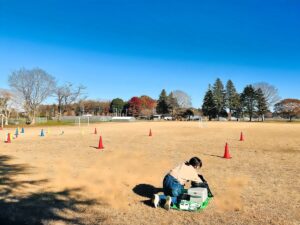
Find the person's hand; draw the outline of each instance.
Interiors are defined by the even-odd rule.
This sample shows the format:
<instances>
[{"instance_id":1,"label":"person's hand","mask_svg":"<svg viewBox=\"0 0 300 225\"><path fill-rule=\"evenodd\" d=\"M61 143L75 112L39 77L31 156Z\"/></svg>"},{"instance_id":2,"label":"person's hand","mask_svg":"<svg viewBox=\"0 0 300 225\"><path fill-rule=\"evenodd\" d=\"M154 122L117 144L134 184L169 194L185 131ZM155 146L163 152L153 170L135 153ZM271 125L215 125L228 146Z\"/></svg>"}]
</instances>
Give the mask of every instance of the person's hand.
<instances>
[{"instance_id":1,"label":"person's hand","mask_svg":"<svg viewBox=\"0 0 300 225\"><path fill-rule=\"evenodd\" d=\"M198 176L202 181L203 183L207 183L207 182L201 174L198 174Z\"/></svg>"}]
</instances>

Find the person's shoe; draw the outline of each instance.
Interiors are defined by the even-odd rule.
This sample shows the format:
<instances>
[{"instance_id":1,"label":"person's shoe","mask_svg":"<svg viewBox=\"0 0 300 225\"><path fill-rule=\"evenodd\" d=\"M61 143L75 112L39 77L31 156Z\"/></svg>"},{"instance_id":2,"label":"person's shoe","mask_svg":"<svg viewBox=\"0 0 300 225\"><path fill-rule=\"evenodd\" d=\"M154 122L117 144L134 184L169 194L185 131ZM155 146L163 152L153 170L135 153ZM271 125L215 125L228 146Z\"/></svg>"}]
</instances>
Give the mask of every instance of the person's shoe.
<instances>
[{"instance_id":1,"label":"person's shoe","mask_svg":"<svg viewBox=\"0 0 300 225\"><path fill-rule=\"evenodd\" d=\"M155 208L157 208L159 204L159 199L160 201L159 196L158 194L154 194L152 200L152 202Z\"/></svg>"},{"instance_id":2,"label":"person's shoe","mask_svg":"<svg viewBox=\"0 0 300 225\"><path fill-rule=\"evenodd\" d=\"M170 210L171 206L172 200L170 196L167 196L166 199L166 203L165 201L164 207L166 210Z\"/></svg>"}]
</instances>

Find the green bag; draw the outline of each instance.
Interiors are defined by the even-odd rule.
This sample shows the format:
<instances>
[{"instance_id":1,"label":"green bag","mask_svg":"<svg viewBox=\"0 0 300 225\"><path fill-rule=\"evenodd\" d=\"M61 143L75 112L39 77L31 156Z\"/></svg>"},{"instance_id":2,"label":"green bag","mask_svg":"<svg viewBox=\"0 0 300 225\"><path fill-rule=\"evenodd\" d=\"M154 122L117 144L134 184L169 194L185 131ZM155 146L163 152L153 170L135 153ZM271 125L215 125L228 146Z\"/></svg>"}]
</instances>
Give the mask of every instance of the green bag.
<instances>
[{"instance_id":1,"label":"green bag","mask_svg":"<svg viewBox=\"0 0 300 225\"><path fill-rule=\"evenodd\" d=\"M186 200L182 200L178 203L177 204L173 204L171 208L176 210L185 211L193 211L198 212L206 208L208 205L211 199L211 197L208 197L205 202L203 202L200 206L199 203L197 203L190 201ZM187 208L182 208L181 209L180 204L183 204L187 206Z\"/></svg>"}]
</instances>

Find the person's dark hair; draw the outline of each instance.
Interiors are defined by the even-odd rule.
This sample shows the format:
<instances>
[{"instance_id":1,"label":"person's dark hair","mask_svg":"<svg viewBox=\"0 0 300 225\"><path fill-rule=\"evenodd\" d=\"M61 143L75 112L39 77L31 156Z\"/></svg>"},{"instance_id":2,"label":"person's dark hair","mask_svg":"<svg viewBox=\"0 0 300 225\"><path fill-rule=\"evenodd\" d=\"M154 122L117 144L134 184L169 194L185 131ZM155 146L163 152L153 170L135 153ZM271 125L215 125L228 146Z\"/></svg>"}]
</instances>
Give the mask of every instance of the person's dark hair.
<instances>
[{"instance_id":1,"label":"person's dark hair","mask_svg":"<svg viewBox=\"0 0 300 225\"><path fill-rule=\"evenodd\" d=\"M191 165L195 168L199 166L200 167L202 167L202 163L201 159L198 158L198 157L195 157L191 158L188 162L184 163L187 165Z\"/></svg>"}]
</instances>

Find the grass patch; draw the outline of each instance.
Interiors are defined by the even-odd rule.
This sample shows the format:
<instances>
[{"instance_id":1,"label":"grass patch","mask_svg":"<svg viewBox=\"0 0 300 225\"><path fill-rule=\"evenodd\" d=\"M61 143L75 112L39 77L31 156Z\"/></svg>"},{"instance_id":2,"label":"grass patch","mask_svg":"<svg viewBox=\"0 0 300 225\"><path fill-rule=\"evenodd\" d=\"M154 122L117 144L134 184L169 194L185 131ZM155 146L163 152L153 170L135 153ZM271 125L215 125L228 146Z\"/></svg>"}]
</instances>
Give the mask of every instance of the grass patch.
<instances>
[{"instance_id":1,"label":"grass patch","mask_svg":"<svg viewBox=\"0 0 300 225\"><path fill-rule=\"evenodd\" d=\"M72 125L74 126L75 124L71 122L66 122L51 120L46 121L48 122L42 123L38 123L31 125L24 123L17 124L5 126L3 127L7 128L24 127L37 127L54 126L72 126Z\"/></svg>"},{"instance_id":2,"label":"grass patch","mask_svg":"<svg viewBox=\"0 0 300 225\"><path fill-rule=\"evenodd\" d=\"M38 123L30 125L25 123L13 124L7 125L9 126L4 126L4 128L15 128L20 127L18 128L25 127L44 127L61 126L78 126L78 124L76 124L72 121L61 121L53 120L49 120L46 122L42 123ZM97 123L106 123L102 121L98 121L96 122L90 122L90 124ZM81 123L82 127L83 126L87 125L87 123Z\"/></svg>"}]
</instances>

